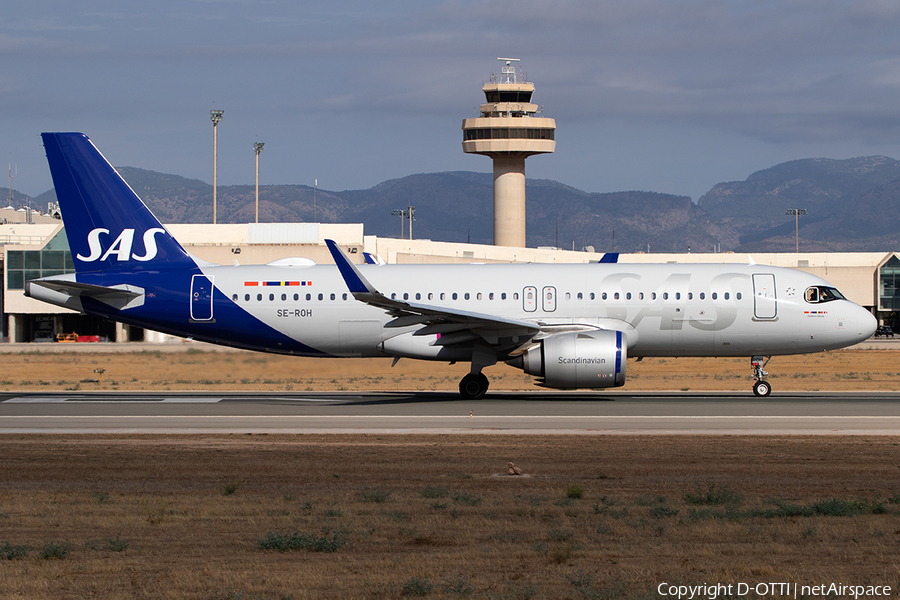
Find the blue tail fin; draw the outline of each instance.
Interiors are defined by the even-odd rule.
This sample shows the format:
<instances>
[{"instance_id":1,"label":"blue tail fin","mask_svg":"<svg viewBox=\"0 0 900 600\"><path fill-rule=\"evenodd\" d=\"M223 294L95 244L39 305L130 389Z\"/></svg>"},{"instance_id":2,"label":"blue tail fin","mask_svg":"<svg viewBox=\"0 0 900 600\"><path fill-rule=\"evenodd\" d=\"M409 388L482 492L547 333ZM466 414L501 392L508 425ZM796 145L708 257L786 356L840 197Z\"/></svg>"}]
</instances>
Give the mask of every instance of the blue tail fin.
<instances>
[{"instance_id":1,"label":"blue tail fin","mask_svg":"<svg viewBox=\"0 0 900 600\"><path fill-rule=\"evenodd\" d=\"M101 271L142 271L173 267L196 267L196 263L169 233L85 135L80 133L43 133L42 137L75 267L77 273Z\"/></svg>"}]
</instances>

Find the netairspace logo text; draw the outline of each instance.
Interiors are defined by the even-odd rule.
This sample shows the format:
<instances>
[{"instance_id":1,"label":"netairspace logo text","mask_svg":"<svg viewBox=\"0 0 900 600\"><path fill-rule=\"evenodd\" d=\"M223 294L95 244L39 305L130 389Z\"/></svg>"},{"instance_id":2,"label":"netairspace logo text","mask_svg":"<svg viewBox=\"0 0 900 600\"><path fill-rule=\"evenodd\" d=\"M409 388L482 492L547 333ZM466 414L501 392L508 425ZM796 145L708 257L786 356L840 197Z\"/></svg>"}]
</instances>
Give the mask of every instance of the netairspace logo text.
<instances>
[{"instance_id":1,"label":"netairspace logo text","mask_svg":"<svg viewBox=\"0 0 900 600\"><path fill-rule=\"evenodd\" d=\"M850 598L857 599L890 596L892 592L891 586L860 585L851 585L840 583L822 583L809 585L785 582L714 584L690 585L679 585L663 582L658 585L657 592L660 596L680 600L704 599L713 600L723 597L747 596L753 594L757 597L788 598L796 599L821 596Z\"/></svg>"}]
</instances>

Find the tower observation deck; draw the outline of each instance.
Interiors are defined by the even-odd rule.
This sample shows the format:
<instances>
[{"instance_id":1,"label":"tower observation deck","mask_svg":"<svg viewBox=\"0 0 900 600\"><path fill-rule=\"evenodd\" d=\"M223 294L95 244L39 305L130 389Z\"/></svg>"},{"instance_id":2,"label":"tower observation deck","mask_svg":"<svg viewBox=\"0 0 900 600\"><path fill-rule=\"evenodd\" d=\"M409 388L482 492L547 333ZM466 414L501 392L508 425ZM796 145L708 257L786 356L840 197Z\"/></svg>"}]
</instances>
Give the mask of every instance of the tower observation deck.
<instances>
[{"instance_id":1,"label":"tower observation deck","mask_svg":"<svg viewBox=\"0 0 900 600\"><path fill-rule=\"evenodd\" d=\"M499 76L492 74L490 82L483 86L486 102L479 107L481 117L464 119L462 123L464 153L487 155L493 159L494 245L522 247L526 244L524 159L535 154L555 152L555 119L535 117L540 111L538 105L531 103L535 85L525 79L524 72L517 74L514 64L520 59L498 58L505 63Z\"/></svg>"}]
</instances>

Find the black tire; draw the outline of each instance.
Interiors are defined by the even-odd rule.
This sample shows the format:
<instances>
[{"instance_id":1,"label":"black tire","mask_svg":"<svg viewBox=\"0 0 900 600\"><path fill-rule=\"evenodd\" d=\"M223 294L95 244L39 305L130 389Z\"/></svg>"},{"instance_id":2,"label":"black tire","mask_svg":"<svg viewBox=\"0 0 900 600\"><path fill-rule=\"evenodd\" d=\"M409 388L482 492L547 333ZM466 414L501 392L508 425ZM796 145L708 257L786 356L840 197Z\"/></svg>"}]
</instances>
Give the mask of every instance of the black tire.
<instances>
[{"instance_id":1,"label":"black tire","mask_svg":"<svg viewBox=\"0 0 900 600\"><path fill-rule=\"evenodd\" d=\"M470 373L463 378L459 385L459 389L461 396L465 399L482 399L488 390L489 382L486 376L482 374L472 374Z\"/></svg>"},{"instance_id":2,"label":"black tire","mask_svg":"<svg viewBox=\"0 0 900 600\"><path fill-rule=\"evenodd\" d=\"M756 396L761 397L767 397L771 392L771 386L767 381L760 380L755 383L753 387L753 391Z\"/></svg>"}]
</instances>

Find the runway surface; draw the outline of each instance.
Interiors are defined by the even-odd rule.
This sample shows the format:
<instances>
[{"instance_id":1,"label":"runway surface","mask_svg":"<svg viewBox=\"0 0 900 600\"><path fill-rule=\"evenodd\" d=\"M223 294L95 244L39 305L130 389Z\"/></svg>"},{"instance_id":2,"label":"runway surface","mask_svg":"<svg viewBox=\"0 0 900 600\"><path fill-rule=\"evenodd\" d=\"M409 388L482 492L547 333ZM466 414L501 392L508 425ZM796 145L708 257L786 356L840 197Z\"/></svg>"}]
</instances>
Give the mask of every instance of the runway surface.
<instances>
[{"instance_id":1,"label":"runway surface","mask_svg":"<svg viewBox=\"0 0 900 600\"><path fill-rule=\"evenodd\" d=\"M541 392L497 392L480 401L462 400L453 392L415 393L155 393L110 392L106 393L0 393L0 433L379 433L591 434L723 434L900 435L900 393L784 393L761 399L746 393L633 393Z\"/></svg>"}]
</instances>

